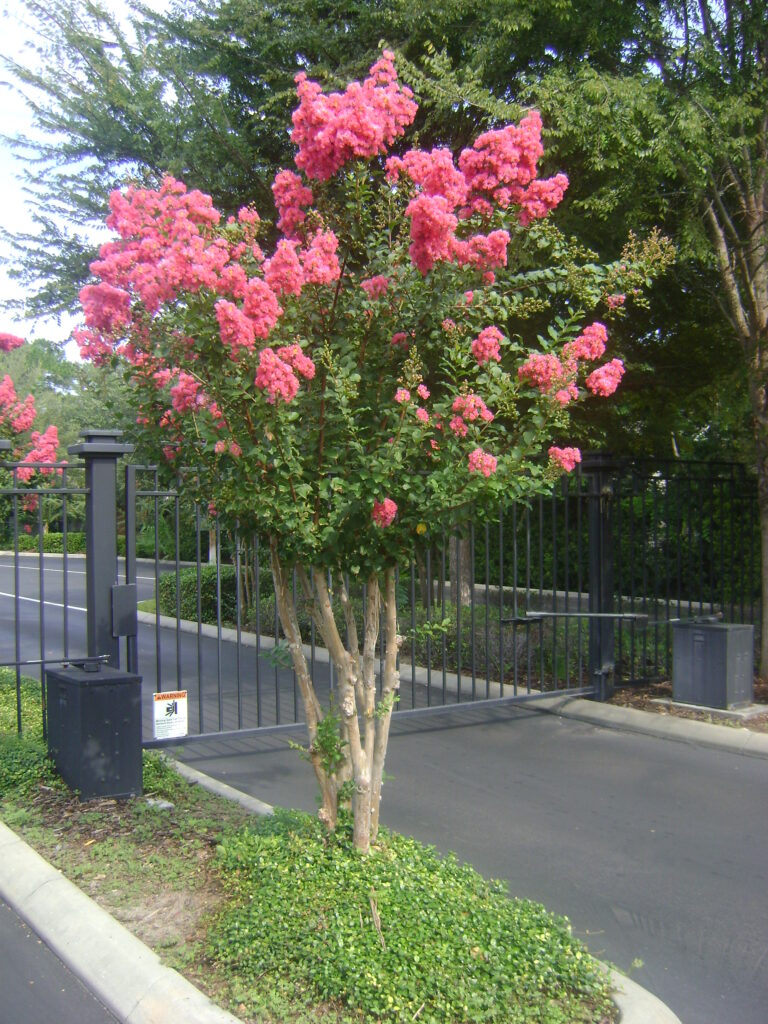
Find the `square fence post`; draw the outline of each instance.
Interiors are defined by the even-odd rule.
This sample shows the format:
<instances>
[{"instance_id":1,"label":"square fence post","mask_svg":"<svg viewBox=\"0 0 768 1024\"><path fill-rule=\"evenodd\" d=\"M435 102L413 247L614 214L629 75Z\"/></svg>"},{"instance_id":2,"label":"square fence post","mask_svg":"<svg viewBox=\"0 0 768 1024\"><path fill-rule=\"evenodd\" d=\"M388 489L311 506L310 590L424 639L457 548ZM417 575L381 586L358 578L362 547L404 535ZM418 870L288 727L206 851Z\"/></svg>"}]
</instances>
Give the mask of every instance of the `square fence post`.
<instances>
[{"instance_id":1,"label":"square fence post","mask_svg":"<svg viewBox=\"0 0 768 1024\"><path fill-rule=\"evenodd\" d=\"M133 451L134 446L120 443L122 432L118 430L86 430L81 432L82 442L69 447L69 455L82 457L85 465L86 507L86 597L87 619L87 653L89 657L107 656L109 665L119 667L119 637L113 628L113 613L114 589L117 584L117 462L120 457Z\"/></svg>"},{"instance_id":2,"label":"square fence post","mask_svg":"<svg viewBox=\"0 0 768 1024\"><path fill-rule=\"evenodd\" d=\"M614 629L613 542L613 518L614 474L618 465L612 456L603 453L585 454L582 464L582 472L589 480L588 503L589 570L589 593L588 610L590 614L605 617L589 618L589 679L595 690L595 699L605 701L613 694L615 661L614 642Z\"/></svg>"}]
</instances>

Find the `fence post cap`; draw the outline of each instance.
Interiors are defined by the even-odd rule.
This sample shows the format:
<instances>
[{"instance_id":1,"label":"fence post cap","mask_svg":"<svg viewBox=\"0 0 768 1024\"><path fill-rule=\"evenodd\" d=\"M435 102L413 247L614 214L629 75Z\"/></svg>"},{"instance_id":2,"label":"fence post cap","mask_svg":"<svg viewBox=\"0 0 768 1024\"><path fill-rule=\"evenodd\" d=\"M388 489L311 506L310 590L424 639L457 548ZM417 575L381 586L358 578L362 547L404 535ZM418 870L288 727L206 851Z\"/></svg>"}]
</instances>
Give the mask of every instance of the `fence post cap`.
<instances>
[{"instance_id":1,"label":"fence post cap","mask_svg":"<svg viewBox=\"0 0 768 1024\"><path fill-rule=\"evenodd\" d=\"M12 446L10 440L0 439L0 452L4 452L10 450Z\"/></svg>"},{"instance_id":2,"label":"fence post cap","mask_svg":"<svg viewBox=\"0 0 768 1024\"><path fill-rule=\"evenodd\" d=\"M80 455L84 457L103 456L117 456L130 453L134 451L135 446L131 444L126 444L119 442L123 435L123 431L116 429L109 430L85 429L80 432L80 436L84 440L68 447L68 454L73 455Z\"/></svg>"}]
</instances>

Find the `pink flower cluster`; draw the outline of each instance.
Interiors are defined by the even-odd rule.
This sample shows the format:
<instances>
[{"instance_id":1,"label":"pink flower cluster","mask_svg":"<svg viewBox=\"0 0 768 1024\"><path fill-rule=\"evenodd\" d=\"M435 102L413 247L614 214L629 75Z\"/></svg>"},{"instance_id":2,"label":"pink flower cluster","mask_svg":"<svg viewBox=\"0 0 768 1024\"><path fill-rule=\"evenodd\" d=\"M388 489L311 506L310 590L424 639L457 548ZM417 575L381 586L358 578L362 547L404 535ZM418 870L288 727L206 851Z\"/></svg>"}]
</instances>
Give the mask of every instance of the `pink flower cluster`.
<instances>
[{"instance_id":1,"label":"pink flower cluster","mask_svg":"<svg viewBox=\"0 0 768 1024\"><path fill-rule=\"evenodd\" d=\"M300 105L294 112L292 140L298 146L295 164L311 179L327 180L349 161L358 158L369 158L382 154L414 119L417 109L411 90L398 86L393 52L384 49L381 59L374 64L364 82L350 84L344 93L323 94L320 85L309 80L303 72L295 77Z\"/></svg>"},{"instance_id":2,"label":"pink flower cluster","mask_svg":"<svg viewBox=\"0 0 768 1024\"><path fill-rule=\"evenodd\" d=\"M601 357L605 352L607 337L607 330L601 322L595 322L585 328L581 334L572 342L565 345L563 350L565 358L571 360L587 360L592 361Z\"/></svg>"},{"instance_id":3,"label":"pink flower cluster","mask_svg":"<svg viewBox=\"0 0 768 1024\"><path fill-rule=\"evenodd\" d=\"M562 448L555 446L549 448L548 453L550 460L558 465L567 472L571 472L577 464L582 461L581 453L578 448L570 447Z\"/></svg>"},{"instance_id":4,"label":"pink flower cluster","mask_svg":"<svg viewBox=\"0 0 768 1024\"><path fill-rule=\"evenodd\" d=\"M604 397L612 395L618 387L624 373L623 361L614 359L600 367L588 376L585 383L588 389L594 394Z\"/></svg>"},{"instance_id":5,"label":"pink flower cluster","mask_svg":"<svg viewBox=\"0 0 768 1024\"><path fill-rule=\"evenodd\" d=\"M177 382L170 388L171 398L171 405L173 409L180 413L199 410L208 407L208 400L203 391L201 382L185 371L181 370L178 374Z\"/></svg>"},{"instance_id":6,"label":"pink flower cluster","mask_svg":"<svg viewBox=\"0 0 768 1024\"><path fill-rule=\"evenodd\" d=\"M0 424L10 424L12 431L17 434L22 433L31 428L36 416L35 399L30 393L23 402L19 402L13 381L9 375L5 375L0 384Z\"/></svg>"},{"instance_id":7,"label":"pink flower cluster","mask_svg":"<svg viewBox=\"0 0 768 1024\"><path fill-rule=\"evenodd\" d=\"M222 439L215 443L214 450L216 454L229 454L236 459L242 455L242 447L234 440L227 441Z\"/></svg>"},{"instance_id":8,"label":"pink flower cluster","mask_svg":"<svg viewBox=\"0 0 768 1024\"><path fill-rule=\"evenodd\" d=\"M487 478L497 471L497 458L477 447L468 455L468 468L470 473L480 473Z\"/></svg>"},{"instance_id":9,"label":"pink flower cluster","mask_svg":"<svg viewBox=\"0 0 768 1024\"><path fill-rule=\"evenodd\" d=\"M552 353L533 353L518 370L518 376L520 380L529 383L545 394L550 392L554 384L562 379L566 373L559 358Z\"/></svg>"},{"instance_id":10,"label":"pink flower cluster","mask_svg":"<svg viewBox=\"0 0 768 1024\"><path fill-rule=\"evenodd\" d=\"M101 247L99 259L91 263L91 271L105 283L122 292L137 294L149 312L154 313L181 290L196 292L202 287L216 288L220 285L222 269L229 263L232 254L226 239L211 237L210 228L220 222L220 214L213 206L210 197L198 191L187 192L186 185L166 176L159 190L129 188L124 195L117 190L110 195L110 213L106 223L122 237ZM100 285L101 292L93 293L87 285L82 296L98 330L102 321L112 329L118 327L125 316L127 304L122 296L111 294Z\"/></svg>"},{"instance_id":11,"label":"pink flower cluster","mask_svg":"<svg viewBox=\"0 0 768 1024\"><path fill-rule=\"evenodd\" d=\"M378 299L387 292L389 285L389 278L383 275L378 275L371 278L362 280L360 286L372 301Z\"/></svg>"},{"instance_id":12,"label":"pink flower cluster","mask_svg":"<svg viewBox=\"0 0 768 1024\"><path fill-rule=\"evenodd\" d=\"M382 502L374 501L372 512L372 520L376 525L384 528L390 526L396 517L397 511L397 505L391 498L385 498Z\"/></svg>"},{"instance_id":13,"label":"pink flower cluster","mask_svg":"<svg viewBox=\"0 0 768 1024\"><path fill-rule=\"evenodd\" d=\"M59 444L57 426L51 425L42 434L36 431L31 434L32 447L23 460L24 464L37 463L44 463L51 464L57 462L57 453ZM17 476L20 481L27 482L32 478L35 472L39 472L43 475L49 475L57 472L52 465L42 466L38 470L26 464L17 470Z\"/></svg>"},{"instance_id":14,"label":"pink flower cluster","mask_svg":"<svg viewBox=\"0 0 768 1024\"><path fill-rule=\"evenodd\" d=\"M275 404L280 400L287 402L292 401L299 389L298 373L306 379L312 379L315 374L315 365L303 352L298 344L282 347L275 351L268 346L259 353L259 364L254 382L257 387L266 392L266 401L271 404Z\"/></svg>"},{"instance_id":15,"label":"pink flower cluster","mask_svg":"<svg viewBox=\"0 0 768 1024\"><path fill-rule=\"evenodd\" d=\"M483 329L471 344L471 351L480 367L491 360L501 362L500 344L503 340L503 335L496 326L490 326Z\"/></svg>"},{"instance_id":16,"label":"pink flower cluster","mask_svg":"<svg viewBox=\"0 0 768 1024\"><path fill-rule=\"evenodd\" d=\"M103 282L96 285L89 285L82 288L79 295L87 325L100 332L112 334L130 322L130 294L120 288L116 288L109 284Z\"/></svg>"},{"instance_id":17,"label":"pink flower cluster","mask_svg":"<svg viewBox=\"0 0 768 1024\"><path fill-rule=\"evenodd\" d=\"M0 332L0 352L8 352L19 347L24 344L24 339L12 334Z\"/></svg>"},{"instance_id":18,"label":"pink flower cluster","mask_svg":"<svg viewBox=\"0 0 768 1024\"><path fill-rule=\"evenodd\" d=\"M339 278L341 270L337 255L338 241L333 231L318 231L311 239L306 249L301 251L299 242L294 239L281 239L278 243L274 254L271 259L266 260L263 266L265 281L276 295L299 295L306 284L330 284Z\"/></svg>"},{"instance_id":19,"label":"pink flower cluster","mask_svg":"<svg viewBox=\"0 0 768 1024\"><path fill-rule=\"evenodd\" d=\"M274 198L280 216L277 225L278 229L282 231L286 238L294 238L298 228L307 217L304 208L312 204L314 198L311 190L304 185L300 176L289 170L282 170L276 175L272 188Z\"/></svg>"},{"instance_id":20,"label":"pink flower cluster","mask_svg":"<svg viewBox=\"0 0 768 1024\"><path fill-rule=\"evenodd\" d=\"M452 405L452 411L456 414L449 422L448 426L457 436L464 437L469 432L465 421L474 422L479 419L485 422L493 422L494 416L480 396L471 393L457 396Z\"/></svg>"},{"instance_id":21,"label":"pink flower cluster","mask_svg":"<svg viewBox=\"0 0 768 1024\"><path fill-rule=\"evenodd\" d=\"M465 149L459 156L459 167L465 177L470 195L469 205L462 211L465 216L473 212L488 213L491 199L504 209L512 204L520 206L519 219L524 226L534 219L543 217L559 204L568 185L567 177L561 174L546 180L536 179L536 165L543 152L541 141L542 121L537 111L531 111L520 123L484 133L476 139L471 149Z\"/></svg>"},{"instance_id":22,"label":"pink flower cluster","mask_svg":"<svg viewBox=\"0 0 768 1024\"><path fill-rule=\"evenodd\" d=\"M232 356L236 357L240 350L253 350L255 338L253 321L235 304L222 298L215 304L215 313L219 326L220 335L222 342L230 351Z\"/></svg>"},{"instance_id":23,"label":"pink flower cluster","mask_svg":"<svg viewBox=\"0 0 768 1024\"><path fill-rule=\"evenodd\" d=\"M511 203L520 206L518 218L523 225L545 216L561 201L568 184L565 174L546 180L536 179L536 164L543 151L541 143L541 117L533 111L517 125L485 133L476 140L472 148L462 151L457 169L449 149L435 149L430 152L410 150L401 157L391 157L386 164L389 179L395 182L405 175L420 189L405 211L411 219L411 259L424 275L439 261L454 261L461 265L471 265L489 274L493 268L506 265L509 234L499 229L487 235L477 234L465 239L455 235L459 220L477 213L489 217L493 212L493 202L506 209Z\"/></svg>"},{"instance_id":24,"label":"pink flower cluster","mask_svg":"<svg viewBox=\"0 0 768 1024\"><path fill-rule=\"evenodd\" d=\"M307 249L301 256L304 284L310 284L329 285L340 277L341 270L337 255L338 241L333 231L319 231L313 236Z\"/></svg>"}]
</instances>

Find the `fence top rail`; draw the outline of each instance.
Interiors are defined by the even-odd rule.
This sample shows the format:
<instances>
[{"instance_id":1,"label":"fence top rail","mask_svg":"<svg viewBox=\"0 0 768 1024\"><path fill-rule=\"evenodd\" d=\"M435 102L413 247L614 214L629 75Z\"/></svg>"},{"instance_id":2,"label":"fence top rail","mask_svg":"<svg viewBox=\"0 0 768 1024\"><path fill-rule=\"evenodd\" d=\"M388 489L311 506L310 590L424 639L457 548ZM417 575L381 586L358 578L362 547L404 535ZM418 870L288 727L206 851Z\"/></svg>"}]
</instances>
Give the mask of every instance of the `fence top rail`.
<instances>
[{"instance_id":1,"label":"fence top rail","mask_svg":"<svg viewBox=\"0 0 768 1024\"><path fill-rule=\"evenodd\" d=\"M87 488L77 487L43 487L26 487L0 488L0 496L23 496L40 495L44 496L61 495L65 496L80 495L86 495L89 493Z\"/></svg>"}]
</instances>

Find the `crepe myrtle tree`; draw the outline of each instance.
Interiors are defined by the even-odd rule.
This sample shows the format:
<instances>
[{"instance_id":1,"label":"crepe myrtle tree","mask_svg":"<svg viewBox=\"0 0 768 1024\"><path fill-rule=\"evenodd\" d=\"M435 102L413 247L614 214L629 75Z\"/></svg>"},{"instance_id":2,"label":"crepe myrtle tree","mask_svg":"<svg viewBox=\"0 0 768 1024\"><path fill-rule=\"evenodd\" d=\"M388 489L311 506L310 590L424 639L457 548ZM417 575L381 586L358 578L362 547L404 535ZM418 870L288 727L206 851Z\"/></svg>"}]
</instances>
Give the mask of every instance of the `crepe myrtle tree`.
<instances>
[{"instance_id":1,"label":"crepe myrtle tree","mask_svg":"<svg viewBox=\"0 0 768 1024\"><path fill-rule=\"evenodd\" d=\"M279 171L272 186L278 216L273 228L250 207L224 221L207 196L167 177L157 189L132 188L111 194L108 224L117 233L90 268L97 280L80 292L86 325L76 333L84 358L123 361L142 399L140 422L158 436L171 463L196 468L187 478L198 494L211 494L213 514L254 533L268 546L279 614L306 712L309 756L321 790L321 818L334 829L342 801L351 800L355 846L366 852L377 834L382 780L391 716L399 691L396 571L410 559L417 539L453 526L467 515L540 490L580 460L578 449L554 444L566 429L569 409L583 394L611 395L624 372L619 359L604 360L607 329L586 314L600 304L615 312L663 262L663 244L632 242L622 263L601 267L545 221L567 189L567 177L537 178L542 123L536 111L515 124L484 133L456 159L449 149L407 149L401 140L417 111L413 93L398 82L392 53L385 50L364 81L327 95L303 74L297 76L298 107L292 116L296 168ZM322 707L302 647L292 590L294 571L339 677L335 705ZM365 584L365 613L358 622L350 593ZM377 697L375 653L383 620L381 688ZM552 317L542 337L516 329ZM334 599L343 606L346 630L336 628Z\"/></svg>"},{"instance_id":2,"label":"crepe myrtle tree","mask_svg":"<svg viewBox=\"0 0 768 1024\"><path fill-rule=\"evenodd\" d=\"M39 484L46 478L54 476L58 471L45 463L57 463L59 443L57 426L51 424L43 431L32 430L38 415L34 395L28 394L23 400L18 396L13 378L6 372L0 381L0 438L11 443L10 458L19 464L15 471L15 485L24 484L34 480ZM0 353L12 352L26 343L23 338L9 333L0 333ZM30 494L22 500L25 511L34 512L38 506L36 495Z\"/></svg>"}]
</instances>

